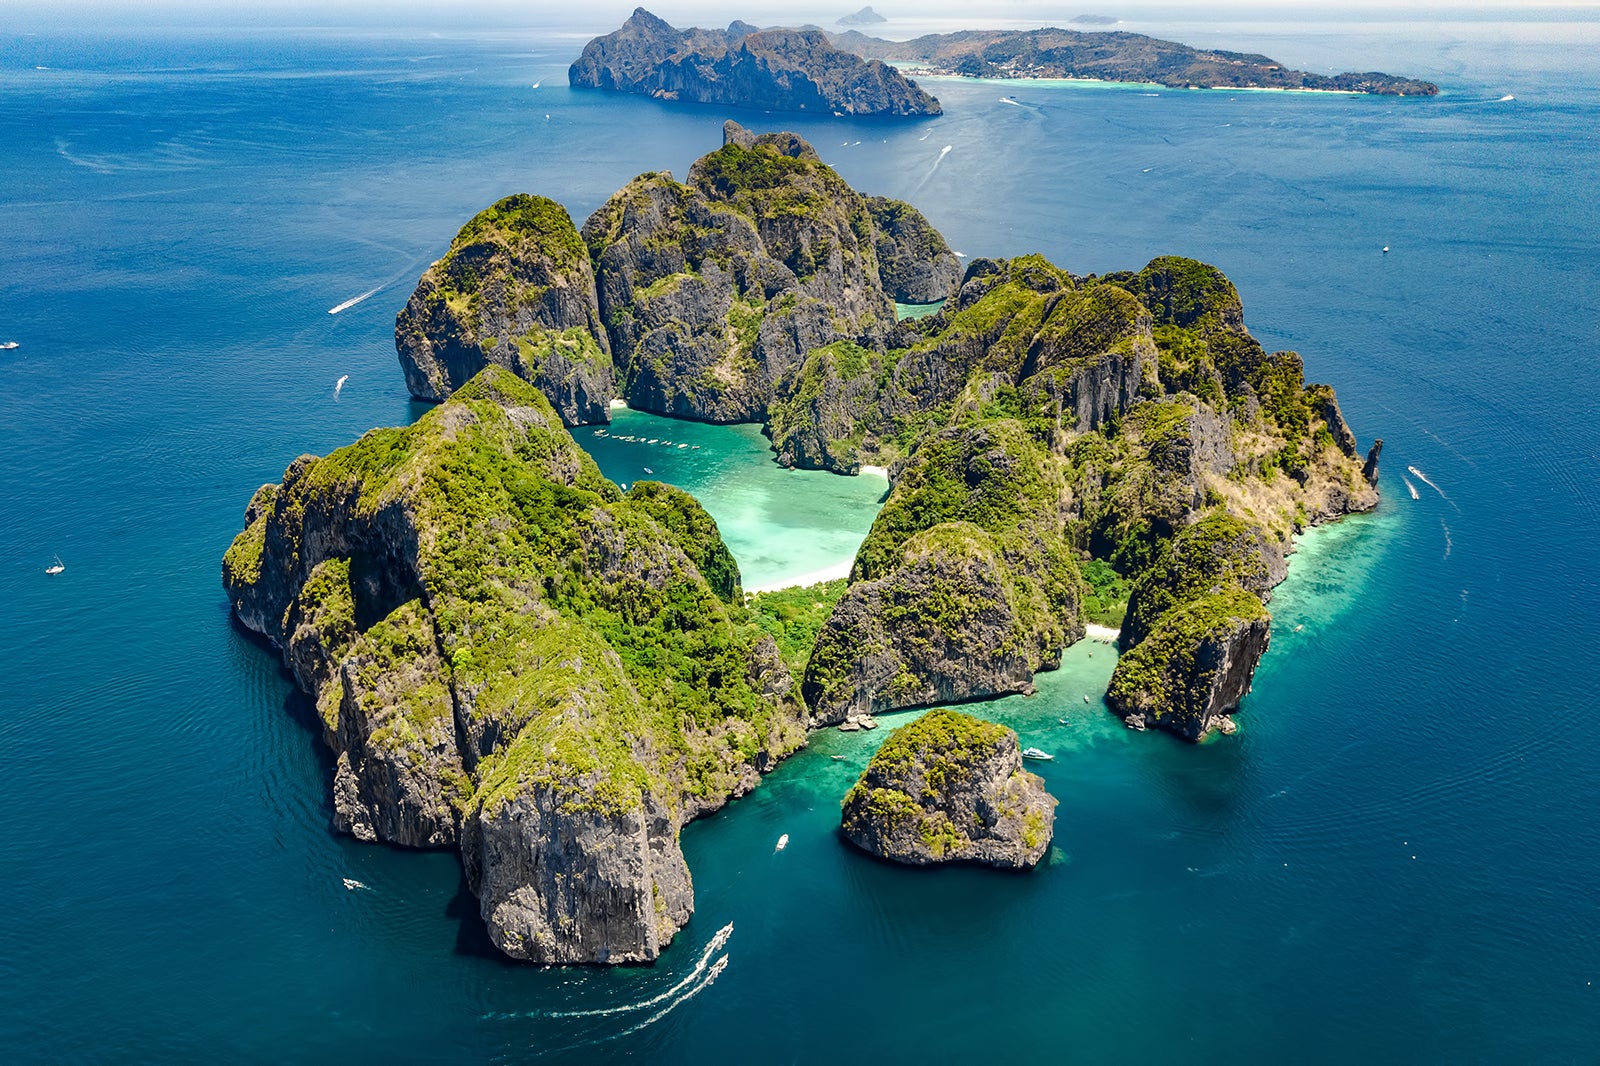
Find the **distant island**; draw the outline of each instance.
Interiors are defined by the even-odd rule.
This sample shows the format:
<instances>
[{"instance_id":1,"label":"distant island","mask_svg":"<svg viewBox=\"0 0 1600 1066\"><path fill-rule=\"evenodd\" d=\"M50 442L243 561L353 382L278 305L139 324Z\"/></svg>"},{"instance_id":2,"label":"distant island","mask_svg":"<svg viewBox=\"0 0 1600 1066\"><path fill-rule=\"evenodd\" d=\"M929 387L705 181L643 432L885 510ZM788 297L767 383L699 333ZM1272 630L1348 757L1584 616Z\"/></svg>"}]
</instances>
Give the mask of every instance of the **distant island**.
<instances>
[{"instance_id":1,"label":"distant island","mask_svg":"<svg viewBox=\"0 0 1600 1066\"><path fill-rule=\"evenodd\" d=\"M837 20L838 24L850 26L880 24L889 21L870 6L865 6L855 13L843 16Z\"/></svg>"},{"instance_id":2,"label":"distant island","mask_svg":"<svg viewBox=\"0 0 1600 1066\"><path fill-rule=\"evenodd\" d=\"M1264 55L1201 49L1137 34L1121 32L1086 32L1054 28L1021 31L969 30L946 34L929 34L903 43L879 39L852 30L832 37L836 46L866 58L913 66L921 73L989 78L1076 79L1151 83L1173 88L1219 88L1330 91L1399 96L1434 96L1439 90L1433 83L1376 72L1324 75L1292 70ZM1073 21L1084 23L1095 17L1085 16Z\"/></svg>"},{"instance_id":3,"label":"distant island","mask_svg":"<svg viewBox=\"0 0 1600 1066\"><path fill-rule=\"evenodd\" d=\"M677 29L640 7L616 32L590 40L568 71L571 86L637 93L663 99L783 111L860 116L928 116L942 113L939 102L890 65L835 48L821 29L761 29L737 20L725 30Z\"/></svg>"},{"instance_id":4,"label":"distant island","mask_svg":"<svg viewBox=\"0 0 1600 1066\"><path fill-rule=\"evenodd\" d=\"M331 755L333 824L362 840L457 851L491 940L507 955L544 964L650 962L693 914L693 884L678 837L684 824L751 790L816 727L852 727L878 713L1024 692L1094 625L1121 628L1106 704L1128 724L1193 740L1228 731L1270 639L1269 600L1299 529L1377 506L1378 441L1363 460L1330 386L1306 383L1298 354L1267 351L1246 329L1238 291L1216 268L1165 255L1134 271L1076 276L1035 254L960 262L914 205L856 192L795 133L755 134L729 121L721 144L678 179L648 172L615 193L579 228L560 204L531 194L506 197L468 220L396 318L396 348L411 391L439 404L407 428L375 429L328 456L302 456L252 498L221 570L234 617L273 644L306 694ZM615 396L637 409L706 422L762 422L781 464L853 474L868 464L892 468L891 488L845 583L748 597L714 520L689 494L655 481L612 484L566 427L607 420ZM849 839L895 859L1037 862L1048 842L1053 802L1018 765L1013 734L944 715L884 746L843 815ZM896 303L937 303L937 314L898 320Z\"/></svg>"}]
</instances>

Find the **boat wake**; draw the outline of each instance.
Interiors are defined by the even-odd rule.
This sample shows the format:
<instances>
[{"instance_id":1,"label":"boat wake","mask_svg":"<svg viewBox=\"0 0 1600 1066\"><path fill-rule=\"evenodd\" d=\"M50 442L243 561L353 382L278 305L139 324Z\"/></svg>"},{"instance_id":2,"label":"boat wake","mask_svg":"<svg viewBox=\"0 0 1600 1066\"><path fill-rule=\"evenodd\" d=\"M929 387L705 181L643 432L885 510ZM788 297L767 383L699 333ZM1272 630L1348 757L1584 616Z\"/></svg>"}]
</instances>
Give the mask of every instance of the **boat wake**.
<instances>
[{"instance_id":1,"label":"boat wake","mask_svg":"<svg viewBox=\"0 0 1600 1066\"><path fill-rule=\"evenodd\" d=\"M334 398L339 399L343 387L348 379L349 375L342 375L337 379L334 391Z\"/></svg>"},{"instance_id":2,"label":"boat wake","mask_svg":"<svg viewBox=\"0 0 1600 1066\"><path fill-rule=\"evenodd\" d=\"M1415 466L1407 466L1407 471L1412 475L1435 490L1444 499L1454 505L1450 498L1437 484L1432 481Z\"/></svg>"},{"instance_id":3,"label":"boat wake","mask_svg":"<svg viewBox=\"0 0 1600 1066\"><path fill-rule=\"evenodd\" d=\"M690 988L708 972L708 967L720 974L720 966L726 966L727 955L713 964L712 959L727 943L733 930L731 922L719 929L708 944L694 967L676 984L655 996L636 1002L603 1008L575 1011L538 1011L485 1014L484 1019L544 1018L558 1018L562 1019L603 1017L646 1010L668 1001L689 989L685 999L699 991L699 987ZM663 1010L639 1026L625 1031L632 1032L667 1012ZM678 1004L673 1003L665 1009L670 1010ZM708 985L713 977L704 981Z\"/></svg>"},{"instance_id":4,"label":"boat wake","mask_svg":"<svg viewBox=\"0 0 1600 1066\"><path fill-rule=\"evenodd\" d=\"M716 979L726 968L729 962L729 955L723 955L714 962L706 973L704 979L680 997L650 1016L635 1025L623 1030L614 1036L620 1037L638 1032L653 1024L713 984Z\"/></svg>"},{"instance_id":5,"label":"boat wake","mask_svg":"<svg viewBox=\"0 0 1600 1066\"><path fill-rule=\"evenodd\" d=\"M932 177L939 167L943 160L953 149L953 145L946 145L942 149L928 171L917 184L910 195L914 195L922 189Z\"/></svg>"},{"instance_id":6,"label":"boat wake","mask_svg":"<svg viewBox=\"0 0 1600 1066\"><path fill-rule=\"evenodd\" d=\"M1450 529L1442 517L1441 520L1441 526L1443 530L1445 539L1445 549L1443 559L1448 559L1452 553L1453 547L1453 542Z\"/></svg>"},{"instance_id":7,"label":"boat wake","mask_svg":"<svg viewBox=\"0 0 1600 1066\"><path fill-rule=\"evenodd\" d=\"M1402 475L1402 480L1410 494L1411 497L1414 501L1420 499L1419 493L1416 487L1409 479Z\"/></svg>"},{"instance_id":8,"label":"boat wake","mask_svg":"<svg viewBox=\"0 0 1600 1066\"><path fill-rule=\"evenodd\" d=\"M328 315L336 315L364 301L381 290L384 286L380 285L353 298L336 305L328 310Z\"/></svg>"},{"instance_id":9,"label":"boat wake","mask_svg":"<svg viewBox=\"0 0 1600 1066\"><path fill-rule=\"evenodd\" d=\"M364 890L371 891L370 886L358 880L349 878L342 878L343 884L346 889L351 891Z\"/></svg>"}]
</instances>

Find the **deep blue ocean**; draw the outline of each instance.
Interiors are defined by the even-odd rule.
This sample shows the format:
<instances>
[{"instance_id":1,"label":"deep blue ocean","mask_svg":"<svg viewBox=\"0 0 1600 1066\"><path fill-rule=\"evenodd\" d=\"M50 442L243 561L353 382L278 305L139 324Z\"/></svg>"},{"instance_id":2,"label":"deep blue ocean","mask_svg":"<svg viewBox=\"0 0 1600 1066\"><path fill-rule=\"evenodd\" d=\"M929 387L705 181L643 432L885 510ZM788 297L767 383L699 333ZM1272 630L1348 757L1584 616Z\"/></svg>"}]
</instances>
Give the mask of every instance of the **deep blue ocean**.
<instances>
[{"instance_id":1,"label":"deep blue ocean","mask_svg":"<svg viewBox=\"0 0 1600 1066\"><path fill-rule=\"evenodd\" d=\"M1600 751L1596 744L1600 503L1600 21L1584 8L1544 14L1440 13L1387 22L1152 21L1122 27L1273 56L1302 69L1383 69L1439 81L1437 100L931 82L947 114L913 124L770 116L568 90L565 66L611 16L578 27L165 31L23 23L0 28L0 343L0 497L0 1061L502 1060L714 1062L1593 1062L1600 1054ZM329 759L275 657L230 623L218 567L251 493L294 459L416 417L393 352L393 319L417 278L472 213L514 191L548 194L581 219L642 170L686 172L731 115L756 128L795 128L860 190L912 199L966 256L1041 252L1078 274L1138 267L1161 252L1202 257L1232 277L1264 345L1301 351L1311 379L1332 382L1362 443L1384 437L1382 508L1308 536L1273 604L1276 634L1232 737L1199 746L1126 730L1099 705L1113 650L1082 642L1032 696L982 708L1058 758L1041 771L1060 803L1052 858L1028 876L891 868L846 848L836 833L839 799L882 735L823 733L747 798L684 830L698 913L654 968L542 970L503 961L488 948L455 856L363 845L329 831ZM884 483L787 473L768 462L755 430L659 423L649 436L699 443L651 466L707 499L754 581L812 572L850 554ZM649 457L581 435L615 479L631 482ZM726 971L708 985L706 945L730 921Z\"/></svg>"}]
</instances>

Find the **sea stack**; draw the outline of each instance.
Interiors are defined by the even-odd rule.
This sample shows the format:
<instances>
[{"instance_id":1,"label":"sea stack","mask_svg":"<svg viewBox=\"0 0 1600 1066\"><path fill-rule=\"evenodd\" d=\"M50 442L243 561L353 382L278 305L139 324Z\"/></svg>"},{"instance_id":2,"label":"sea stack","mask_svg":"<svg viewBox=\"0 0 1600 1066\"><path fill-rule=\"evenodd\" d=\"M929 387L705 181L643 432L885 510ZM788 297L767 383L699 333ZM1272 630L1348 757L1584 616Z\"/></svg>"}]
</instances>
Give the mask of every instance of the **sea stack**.
<instances>
[{"instance_id":1,"label":"sea stack","mask_svg":"<svg viewBox=\"0 0 1600 1066\"><path fill-rule=\"evenodd\" d=\"M1018 737L1011 729L951 710L933 710L889 736L842 802L841 828L849 842L880 857L911 865L968 862L1013 869L1032 868L1047 852L1052 838L1057 800L1046 792L1041 778L1022 769Z\"/></svg>"}]
</instances>

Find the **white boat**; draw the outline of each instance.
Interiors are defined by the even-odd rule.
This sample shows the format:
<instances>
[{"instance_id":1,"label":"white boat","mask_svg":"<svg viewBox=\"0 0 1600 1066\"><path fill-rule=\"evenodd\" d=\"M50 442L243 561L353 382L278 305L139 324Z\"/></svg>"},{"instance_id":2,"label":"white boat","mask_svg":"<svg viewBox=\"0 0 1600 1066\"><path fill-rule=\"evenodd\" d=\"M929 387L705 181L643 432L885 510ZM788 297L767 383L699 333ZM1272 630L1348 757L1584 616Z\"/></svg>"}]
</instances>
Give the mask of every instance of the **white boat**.
<instances>
[{"instance_id":1,"label":"white boat","mask_svg":"<svg viewBox=\"0 0 1600 1066\"><path fill-rule=\"evenodd\" d=\"M0 350L10 350L18 348L20 346L19 342L13 340L2 343L0 343Z\"/></svg>"},{"instance_id":2,"label":"white boat","mask_svg":"<svg viewBox=\"0 0 1600 1066\"><path fill-rule=\"evenodd\" d=\"M1022 750L1021 754L1022 758L1026 759L1044 761L1052 761L1054 756L1039 749L1034 747L1030 747Z\"/></svg>"},{"instance_id":3,"label":"white boat","mask_svg":"<svg viewBox=\"0 0 1600 1066\"><path fill-rule=\"evenodd\" d=\"M370 888L358 880L347 878L342 878L343 883L345 888L352 891Z\"/></svg>"},{"instance_id":4,"label":"white boat","mask_svg":"<svg viewBox=\"0 0 1600 1066\"><path fill-rule=\"evenodd\" d=\"M58 555L54 557L54 561L52 565L46 568L45 572L49 575L56 575L62 573L65 568Z\"/></svg>"},{"instance_id":5,"label":"white boat","mask_svg":"<svg viewBox=\"0 0 1600 1066\"><path fill-rule=\"evenodd\" d=\"M648 474L652 474L654 473L653 469L647 467L643 467L644 472Z\"/></svg>"},{"instance_id":6,"label":"white boat","mask_svg":"<svg viewBox=\"0 0 1600 1066\"><path fill-rule=\"evenodd\" d=\"M789 834L782 834L778 840L775 849L775 853L780 852L785 849L789 841Z\"/></svg>"},{"instance_id":7,"label":"white boat","mask_svg":"<svg viewBox=\"0 0 1600 1066\"><path fill-rule=\"evenodd\" d=\"M1083 697L1085 704L1089 704L1091 701L1089 695L1085 694Z\"/></svg>"}]
</instances>

